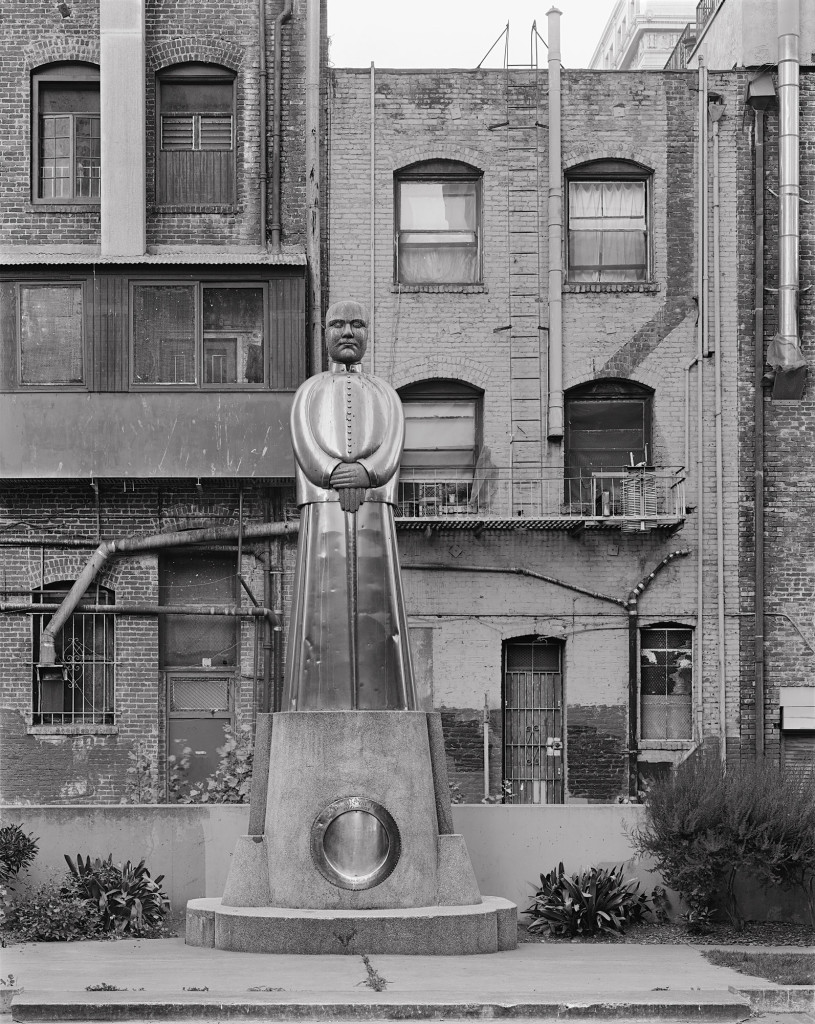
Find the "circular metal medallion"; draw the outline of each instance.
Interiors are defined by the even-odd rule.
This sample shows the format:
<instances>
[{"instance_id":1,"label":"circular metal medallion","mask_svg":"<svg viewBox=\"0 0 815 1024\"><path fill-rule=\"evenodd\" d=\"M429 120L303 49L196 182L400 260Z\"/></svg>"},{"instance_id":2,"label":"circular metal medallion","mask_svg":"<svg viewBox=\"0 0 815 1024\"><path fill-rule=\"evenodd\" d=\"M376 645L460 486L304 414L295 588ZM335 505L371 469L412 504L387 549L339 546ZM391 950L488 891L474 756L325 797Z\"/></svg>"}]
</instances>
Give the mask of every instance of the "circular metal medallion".
<instances>
[{"instance_id":1,"label":"circular metal medallion","mask_svg":"<svg viewBox=\"0 0 815 1024\"><path fill-rule=\"evenodd\" d=\"M380 804L364 797L350 796L333 801L316 816L311 829L311 851L314 862L321 874L331 883L344 889L359 890L375 887L390 875L398 862L402 850L399 830L391 814Z\"/></svg>"}]
</instances>

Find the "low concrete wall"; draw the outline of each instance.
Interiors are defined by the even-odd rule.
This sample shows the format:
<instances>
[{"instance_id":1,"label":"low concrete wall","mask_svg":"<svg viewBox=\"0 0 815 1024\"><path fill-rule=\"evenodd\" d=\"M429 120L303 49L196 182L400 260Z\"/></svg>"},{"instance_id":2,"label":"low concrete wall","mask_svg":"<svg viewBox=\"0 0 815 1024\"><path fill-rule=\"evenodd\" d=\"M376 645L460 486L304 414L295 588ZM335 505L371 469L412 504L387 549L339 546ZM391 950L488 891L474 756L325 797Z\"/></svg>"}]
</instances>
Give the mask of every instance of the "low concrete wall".
<instances>
[{"instance_id":1,"label":"low concrete wall","mask_svg":"<svg viewBox=\"0 0 815 1024\"><path fill-rule=\"evenodd\" d=\"M153 876L161 874L175 914L180 915L190 898L221 896L237 837L248 830L249 805L140 805L0 806L0 824L16 823L39 840L39 853L26 878L35 883L66 873L64 854L106 857L111 852L115 861L144 859ZM562 861L568 872L591 866L626 865L627 876L640 878L646 892L662 880L649 870L648 863L636 859L628 834L640 821L645 809L638 805L507 806L495 805L458 805L453 808L454 826L465 838L481 892L510 899L524 910L539 876ZM743 893L742 905L748 919L804 920L793 894L764 895L753 885Z\"/></svg>"}]
</instances>

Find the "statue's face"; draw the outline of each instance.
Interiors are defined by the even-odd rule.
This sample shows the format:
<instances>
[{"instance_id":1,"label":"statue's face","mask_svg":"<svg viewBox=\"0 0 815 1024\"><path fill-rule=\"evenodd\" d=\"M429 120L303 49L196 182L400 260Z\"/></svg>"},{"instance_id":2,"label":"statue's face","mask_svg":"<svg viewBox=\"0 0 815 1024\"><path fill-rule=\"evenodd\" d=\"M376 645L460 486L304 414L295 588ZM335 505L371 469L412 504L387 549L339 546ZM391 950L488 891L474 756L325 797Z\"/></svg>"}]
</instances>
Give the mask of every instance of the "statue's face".
<instances>
[{"instance_id":1,"label":"statue's face","mask_svg":"<svg viewBox=\"0 0 815 1024\"><path fill-rule=\"evenodd\" d=\"M360 362L367 348L368 324L368 316L363 307L357 302L347 301L335 304L329 309L326 320L326 345L329 356L334 362L348 365Z\"/></svg>"}]
</instances>

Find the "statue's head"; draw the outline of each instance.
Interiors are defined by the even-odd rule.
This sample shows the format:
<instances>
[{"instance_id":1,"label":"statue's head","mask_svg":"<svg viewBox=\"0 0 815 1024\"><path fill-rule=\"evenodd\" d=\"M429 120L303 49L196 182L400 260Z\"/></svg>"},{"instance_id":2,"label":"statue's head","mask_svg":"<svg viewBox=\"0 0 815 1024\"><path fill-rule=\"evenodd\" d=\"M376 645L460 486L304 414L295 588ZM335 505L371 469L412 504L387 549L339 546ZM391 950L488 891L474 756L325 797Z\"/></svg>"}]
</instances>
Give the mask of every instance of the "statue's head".
<instances>
[{"instance_id":1,"label":"statue's head","mask_svg":"<svg viewBox=\"0 0 815 1024\"><path fill-rule=\"evenodd\" d=\"M367 348L368 326L368 314L366 308L356 301L344 300L334 304L329 308L326 318L326 345L329 356L335 363L350 365L361 361Z\"/></svg>"}]
</instances>

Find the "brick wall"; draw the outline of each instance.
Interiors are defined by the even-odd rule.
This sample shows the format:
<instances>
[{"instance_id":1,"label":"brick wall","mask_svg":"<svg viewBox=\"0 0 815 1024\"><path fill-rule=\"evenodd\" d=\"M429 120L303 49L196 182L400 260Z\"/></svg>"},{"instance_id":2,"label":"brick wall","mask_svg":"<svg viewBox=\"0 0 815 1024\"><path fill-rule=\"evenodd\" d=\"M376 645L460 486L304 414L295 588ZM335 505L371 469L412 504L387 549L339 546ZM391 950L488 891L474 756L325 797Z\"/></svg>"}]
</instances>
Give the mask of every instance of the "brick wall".
<instances>
[{"instance_id":1,"label":"brick wall","mask_svg":"<svg viewBox=\"0 0 815 1024\"><path fill-rule=\"evenodd\" d=\"M159 662L157 618L141 616L117 616L115 624L115 727L32 727L32 621L29 615L0 614L0 791L5 802L30 801L51 803L118 802L125 794L129 756L141 740L158 770L161 788L166 777L166 697ZM200 494L193 481L164 482L160 485L138 481L100 480L99 506L88 483L4 482L0 523L9 524L0 553L0 601L25 602L29 592L44 583L75 579L101 539L237 523L238 495L235 482L208 481ZM118 604L158 602L158 558L151 553L110 560L98 580L113 591ZM243 619L241 626L233 713L237 724L251 723L254 691L254 620ZM263 601L262 546L246 545L242 562L243 575L259 602ZM247 483L244 496L245 522L261 522L267 490ZM295 544L282 540L283 592L288 610ZM279 504L291 495L270 490ZM272 541L272 563L276 568L278 542ZM262 644L258 668L262 675Z\"/></svg>"},{"instance_id":2,"label":"brick wall","mask_svg":"<svg viewBox=\"0 0 815 1024\"><path fill-rule=\"evenodd\" d=\"M548 323L547 280L548 89L545 73L375 71L375 177L371 196L370 71L334 70L331 90L330 181L330 300L374 295L375 325L367 364L397 387L434 376L458 379L483 389L483 443L493 466L522 468L528 475L562 468L562 445L546 441L547 333L522 326ZM698 728L714 738L720 730L717 605L717 538L713 359L705 359L702 416L704 435L704 612L700 630L696 597L700 516L692 511L678 536L585 535L577 541L559 532L401 534L403 563L433 561L448 567L447 573L405 570L406 597L412 625L431 628L434 702L443 709L451 776L472 799L483 792L481 709L485 692L492 710L494 743L500 760L502 644L513 636L550 635L564 640L566 779L571 800L612 801L626 792L628 656L625 616L614 605L515 575L467 573L465 566L525 567L620 599L670 551L688 548L690 556L673 562L640 601L641 624L675 620L695 628L697 672L701 675ZM684 400L688 368L697 350L697 97L694 74L563 72L562 141L564 169L601 157L635 161L653 171L648 224L654 273L648 286L566 286L563 297L565 388L603 377L628 378L654 389L653 463L674 468L685 464L685 417L689 423L688 501L698 508L696 370L690 370L689 408ZM399 288L393 280L394 171L423 158L465 161L483 171L482 222L483 286ZM737 339L740 258L736 177L744 144L738 102L743 77L728 73L710 77L730 105L721 125L721 234L723 429L725 656L728 737L737 745L739 732L738 505ZM531 224L538 226L538 239L522 257L512 254L513 232ZM646 751L651 760L676 760L690 745L667 743Z\"/></svg>"}]
</instances>

